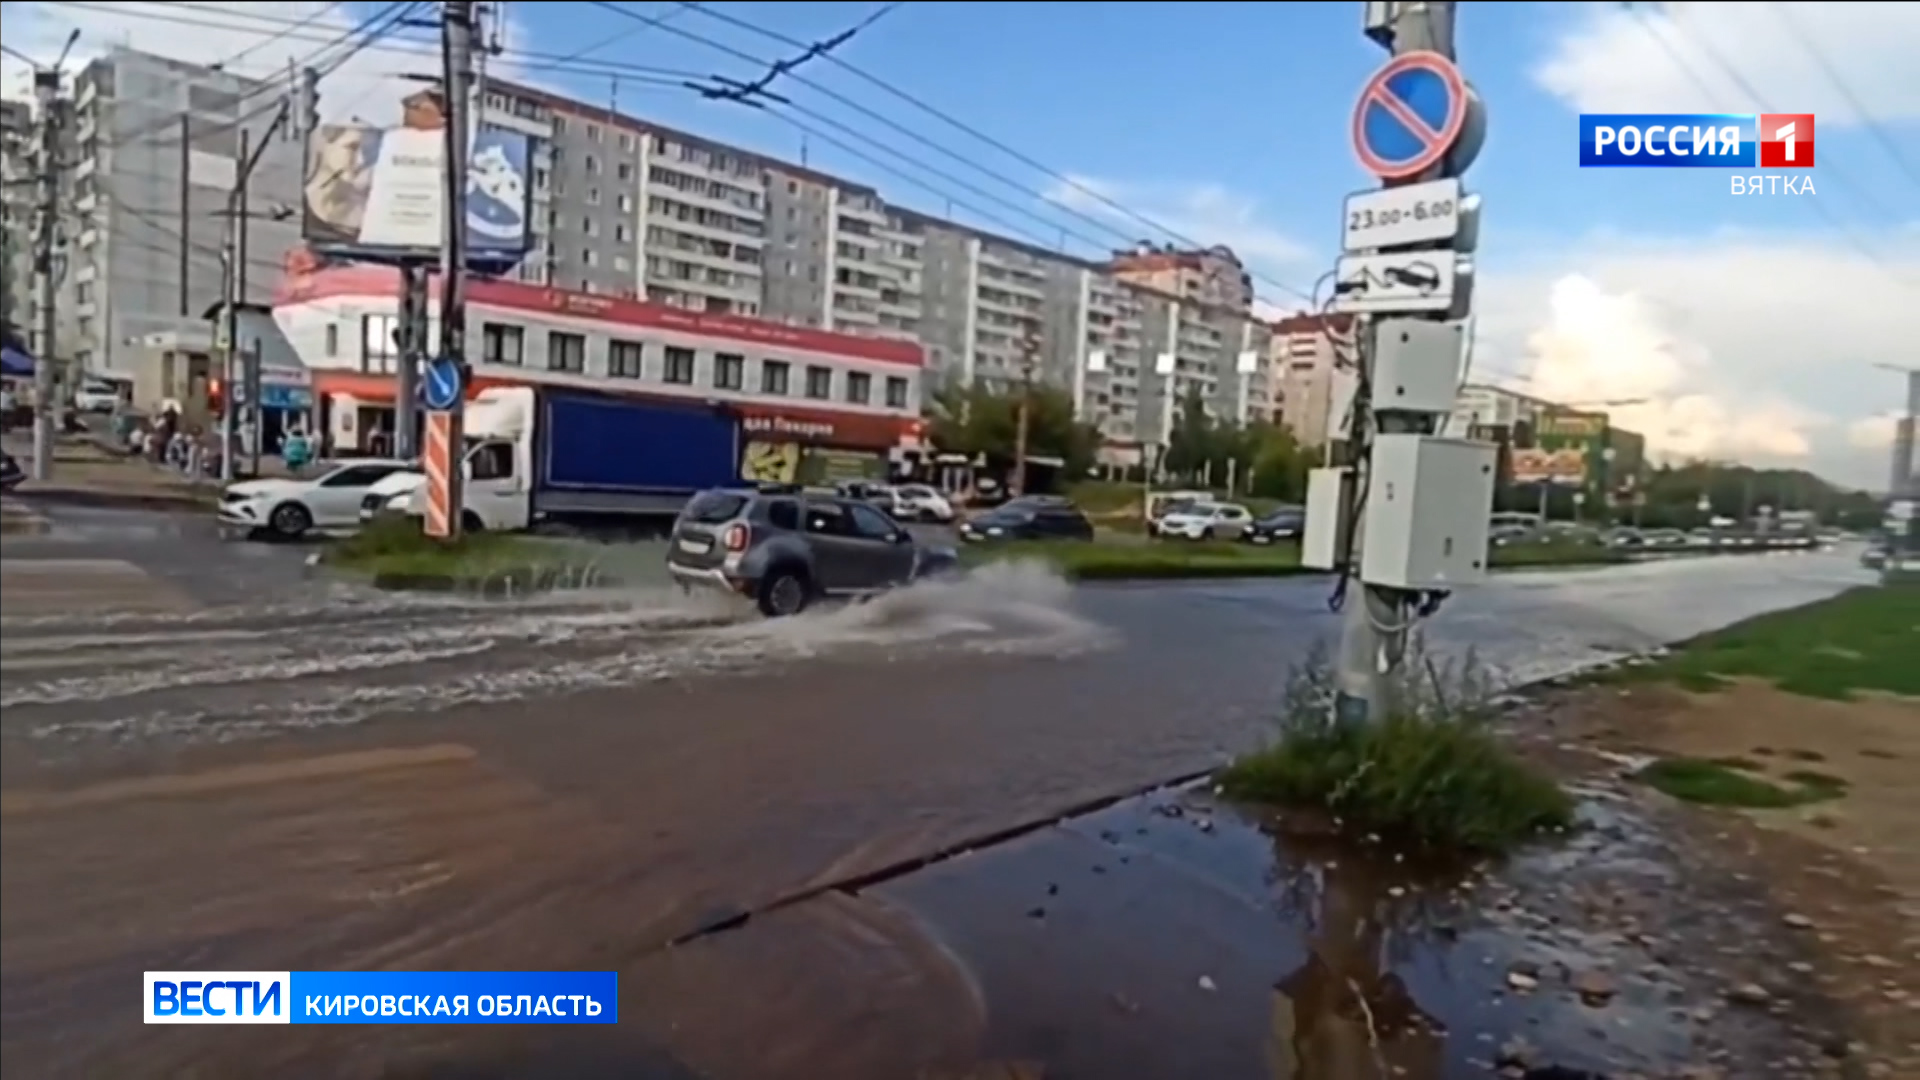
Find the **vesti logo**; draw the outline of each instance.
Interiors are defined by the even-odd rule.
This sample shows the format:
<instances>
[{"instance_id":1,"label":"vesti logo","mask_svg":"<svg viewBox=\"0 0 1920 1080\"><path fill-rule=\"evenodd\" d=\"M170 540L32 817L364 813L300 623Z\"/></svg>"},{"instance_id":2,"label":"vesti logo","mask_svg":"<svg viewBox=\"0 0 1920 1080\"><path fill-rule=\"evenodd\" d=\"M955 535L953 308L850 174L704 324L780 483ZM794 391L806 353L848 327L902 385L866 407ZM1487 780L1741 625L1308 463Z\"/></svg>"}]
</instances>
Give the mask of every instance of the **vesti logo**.
<instances>
[{"instance_id":1,"label":"vesti logo","mask_svg":"<svg viewBox=\"0 0 1920 1080\"><path fill-rule=\"evenodd\" d=\"M146 1024L287 1024L291 1022L291 972L145 972L143 1010Z\"/></svg>"}]
</instances>

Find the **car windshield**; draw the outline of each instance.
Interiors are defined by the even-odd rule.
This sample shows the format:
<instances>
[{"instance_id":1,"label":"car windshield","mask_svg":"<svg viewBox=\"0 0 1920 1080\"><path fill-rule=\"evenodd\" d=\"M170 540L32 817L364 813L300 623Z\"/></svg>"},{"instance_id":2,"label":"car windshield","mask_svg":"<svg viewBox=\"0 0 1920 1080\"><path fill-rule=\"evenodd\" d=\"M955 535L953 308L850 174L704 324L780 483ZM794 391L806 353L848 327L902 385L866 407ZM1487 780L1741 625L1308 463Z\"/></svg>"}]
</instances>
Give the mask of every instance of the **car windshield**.
<instances>
[{"instance_id":1,"label":"car windshield","mask_svg":"<svg viewBox=\"0 0 1920 1080\"><path fill-rule=\"evenodd\" d=\"M1296 509L1286 509L1273 512L1261 519L1263 524L1284 524L1298 522L1303 516L1303 512Z\"/></svg>"}]
</instances>

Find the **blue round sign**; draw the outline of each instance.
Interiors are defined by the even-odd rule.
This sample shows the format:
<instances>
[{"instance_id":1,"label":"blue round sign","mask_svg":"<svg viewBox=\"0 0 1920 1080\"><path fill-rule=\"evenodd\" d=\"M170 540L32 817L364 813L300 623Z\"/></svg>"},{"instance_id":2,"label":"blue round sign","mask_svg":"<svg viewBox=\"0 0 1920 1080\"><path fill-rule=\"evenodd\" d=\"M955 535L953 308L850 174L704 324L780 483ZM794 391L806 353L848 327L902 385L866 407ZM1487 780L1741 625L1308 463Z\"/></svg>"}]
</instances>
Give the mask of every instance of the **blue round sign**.
<instances>
[{"instance_id":1,"label":"blue round sign","mask_svg":"<svg viewBox=\"0 0 1920 1080\"><path fill-rule=\"evenodd\" d=\"M449 357L439 356L431 360L427 365L422 382L422 394L424 402L429 409L436 411L446 411L452 409L462 398L464 390L462 369L458 362Z\"/></svg>"},{"instance_id":2,"label":"blue round sign","mask_svg":"<svg viewBox=\"0 0 1920 1080\"><path fill-rule=\"evenodd\" d=\"M1467 118L1468 96L1462 76L1450 60L1435 52L1416 52L1397 56L1370 78L1357 103L1352 122L1353 143L1358 156L1367 170L1388 181L1414 177L1439 163L1459 139Z\"/></svg>"}]
</instances>

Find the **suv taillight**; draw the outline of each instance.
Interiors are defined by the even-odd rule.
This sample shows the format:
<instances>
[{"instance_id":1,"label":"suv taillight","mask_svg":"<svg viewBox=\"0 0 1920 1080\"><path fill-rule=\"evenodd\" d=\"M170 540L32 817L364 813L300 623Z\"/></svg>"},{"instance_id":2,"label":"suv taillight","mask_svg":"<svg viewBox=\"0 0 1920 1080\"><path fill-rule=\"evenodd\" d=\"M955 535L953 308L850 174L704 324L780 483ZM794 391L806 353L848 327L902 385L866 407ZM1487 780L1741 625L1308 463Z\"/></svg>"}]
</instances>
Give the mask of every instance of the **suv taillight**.
<instances>
[{"instance_id":1,"label":"suv taillight","mask_svg":"<svg viewBox=\"0 0 1920 1080\"><path fill-rule=\"evenodd\" d=\"M747 526L742 524L734 524L727 529L722 538L722 545L726 550L734 552L741 552L747 549L749 541L749 531Z\"/></svg>"}]
</instances>

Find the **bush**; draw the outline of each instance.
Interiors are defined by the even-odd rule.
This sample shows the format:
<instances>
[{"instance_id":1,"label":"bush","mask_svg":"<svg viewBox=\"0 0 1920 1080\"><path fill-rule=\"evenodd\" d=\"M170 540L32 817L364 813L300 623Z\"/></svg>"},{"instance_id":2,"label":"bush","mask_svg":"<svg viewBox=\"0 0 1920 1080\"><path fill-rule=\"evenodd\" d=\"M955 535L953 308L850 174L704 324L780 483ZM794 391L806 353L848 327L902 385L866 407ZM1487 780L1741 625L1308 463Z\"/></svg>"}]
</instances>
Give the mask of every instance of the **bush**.
<instances>
[{"instance_id":1,"label":"bush","mask_svg":"<svg viewBox=\"0 0 1920 1080\"><path fill-rule=\"evenodd\" d=\"M1338 724L1332 717L1334 679L1324 649L1317 650L1291 677L1276 742L1235 762L1219 778L1226 794L1243 800L1326 810L1343 827L1442 852L1502 853L1544 832L1572 824L1573 801L1552 779L1528 765L1505 746L1489 725L1494 682L1472 656L1449 668L1433 664L1416 640L1388 694L1394 705L1385 718L1366 725Z\"/></svg>"},{"instance_id":2,"label":"bush","mask_svg":"<svg viewBox=\"0 0 1920 1080\"><path fill-rule=\"evenodd\" d=\"M323 559L329 564L373 575L376 584L396 588L445 588L494 583L517 588L527 588L562 571L555 553L522 538L496 533L469 533L450 543L425 536L417 519L408 517L378 518L357 533L329 547Z\"/></svg>"}]
</instances>

